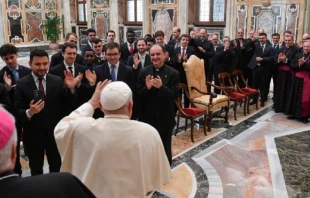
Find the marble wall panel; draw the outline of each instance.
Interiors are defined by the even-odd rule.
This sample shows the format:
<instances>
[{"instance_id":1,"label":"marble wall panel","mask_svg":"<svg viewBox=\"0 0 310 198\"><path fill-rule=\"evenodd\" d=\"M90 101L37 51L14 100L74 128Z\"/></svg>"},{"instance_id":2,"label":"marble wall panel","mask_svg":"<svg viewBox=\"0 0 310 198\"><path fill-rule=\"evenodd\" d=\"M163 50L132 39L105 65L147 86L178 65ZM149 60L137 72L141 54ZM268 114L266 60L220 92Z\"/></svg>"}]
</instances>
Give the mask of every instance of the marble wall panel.
<instances>
[{"instance_id":1,"label":"marble wall panel","mask_svg":"<svg viewBox=\"0 0 310 198\"><path fill-rule=\"evenodd\" d=\"M300 10L300 6L297 4L290 4L286 5L286 16L285 25L285 29L291 31L293 34L295 39L297 39L298 32L299 14Z\"/></svg>"},{"instance_id":2,"label":"marble wall panel","mask_svg":"<svg viewBox=\"0 0 310 198\"><path fill-rule=\"evenodd\" d=\"M56 10L57 8L57 4L56 0L45 0L45 9L50 10Z\"/></svg>"},{"instance_id":3,"label":"marble wall panel","mask_svg":"<svg viewBox=\"0 0 310 198\"><path fill-rule=\"evenodd\" d=\"M26 13L26 26L27 26L26 30L27 34L28 42L38 42L43 41L43 29L41 29L42 21L42 13L40 12L36 13Z\"/></svg>"},{"instance_id":4,"label":"marble wall panel","mask_svg":"<svg viewBox=\"0 0 310 198\"><path fill-rule=\"evenodd\" d=\"M119 27L119 43L124 43L124 27Z\"/></svg>"},{"instance_id":5,"label":"marble wall panel","mask_svg":"<svg viewBox=\"0 0 310 198\"><path fill-rule=\"evenodd\" d=\"M167 43L171 37L174 24L173 22L174 20L174 9L172 8L170 9L153 9L151 10L152 26L152 33L154 34L156 31L161 30L165 33L165 42Z\"/></svg>"},{"instance_id":6,"label":"marble wall panel","mask_svg":"<svg viewBox=\"0 0 310 198\"><path fill-rule=\"evenodd\" d=\"M41 1L37 0L25 0L24 3L25 1L25 5L24 5L26 9L42 9L42 6Z\"/></svg>"},{"instance_id":7,"label":"marble wall panel","mask_svg":"<svg viewBox=\"0 0 310 198\"><path fill-rule=\"evenodd\" d=\"M19 43L24 41L24 37L22 33L22 29L21 26L23 18L21 13L16 11L15 11L11 10L13 11L7 13L7 19L8 21L7 26L9 30L9 42L14 43Z\"/></svg>"},{"instance_id":8,"label":"marble wall panel","mask_svg":"<svg viewBox=\"0 0 310 198\"><path fill-rule=\"evenodd\" d=\"M77 19L76 1L74 0L70 0L70 22L72 23L76 23Z\"/></svg>"},{"instance_id":9,"label":"marble wall panel","mask_svg":"<svg viewBox=\"0 0 310 198\"><path fill-rule=\"evenodd\" d=\"M20 0L6 0L6 6L7 4L6 8L9 9L20 9Z\"/></svg>"},{"instance_id":10,"label":"marble wall panel","mask_svg":"<svg viewBox=\"0 0 310 198\"><path fill-rule=\"evenodd\" d=\"M245 33L246 36L247 32L247 28L246 30L247 27L248 7L247 5L240 5L242 6L237 6L237 20L236 33L238 29L243 29Z\"/></svg>"},{"instance_id":11,"label":"marble wall panel","mask_svg":"<svg viewBox=\"0 0 310 198\"><path fill-rule=\"evenodd\" d=\"M91 2L91 8L109 8L110 6L109 0L93 0L89 1Z\"/></svg>"},{"instance_id":12,"label":"marble wall panel","mask_svg":"<svg viewBox=\"0 0 310 198\"><path fill-rule=\"evenodd\" d=\"M279 5L273 5L268 7L264 7L260 5L254 5L253 8L252 12L251 29L253 29L257 30L261 28L264 28L265 32L267 35L270 40L273 33L279 32L280 28L279 24L281 24L281 15L280 17L281 11L281 6Z\"/></svg>"},{"instance_id":13,"label":"marble wall panel","mask_svg":"<svg viewBox=\"0 0 310 198\"><path fill-rule=\"evenodd\" d=\"M92 14L93 28L96 29L98 38L103 39L105 38L107 33L109 29L110 23L110 16L109 12L92 12Z\"/></svg>"}]
</instances>

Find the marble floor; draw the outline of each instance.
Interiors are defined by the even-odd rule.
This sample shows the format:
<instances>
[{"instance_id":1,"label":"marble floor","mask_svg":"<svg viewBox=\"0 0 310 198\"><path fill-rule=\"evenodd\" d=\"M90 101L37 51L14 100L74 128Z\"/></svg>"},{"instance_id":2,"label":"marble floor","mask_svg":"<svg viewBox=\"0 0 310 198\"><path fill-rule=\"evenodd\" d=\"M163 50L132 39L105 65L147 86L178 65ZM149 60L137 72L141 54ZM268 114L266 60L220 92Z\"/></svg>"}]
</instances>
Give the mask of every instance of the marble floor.
<instances>
[{"instance_id":1,"label":"marble floor","mask_svg":"<svg viewBox=\"0 0 310 198\"><path fill-rule=\"evenodd\" d=\"M191 142L190 133L190 127L185 131L184 122L182 118L178 133L172 139L173 164L172 162L173 176L172 181L161 189L154 193L153 197L190 198L220 198L218 197L231 198L241 197L250 198L267 198L272 197L281 198L310 197L310 145L310 125L299 122L295 120L288 120L284 114L280 113L275 113L272 109L272 103L269 98L267 105L263 108L255 109L255 106L250 106L250 114L244 116L242 107L238 107L237 120L233 120L233 109L229 110L229 124L220 119L214 119L211 125L212 131L204 135L202 126L196 126L194 132L194 137L195 143ZM27 157L22 153L21 161L23 169L23 177L29 176L30 172ZM24 56L19 58L19 63L26 65L29 60L26 53ZM44 173L48 172L48 163L44 164ZM4 63L0 61L0 69Z\"/></svg>"}]
</instances>

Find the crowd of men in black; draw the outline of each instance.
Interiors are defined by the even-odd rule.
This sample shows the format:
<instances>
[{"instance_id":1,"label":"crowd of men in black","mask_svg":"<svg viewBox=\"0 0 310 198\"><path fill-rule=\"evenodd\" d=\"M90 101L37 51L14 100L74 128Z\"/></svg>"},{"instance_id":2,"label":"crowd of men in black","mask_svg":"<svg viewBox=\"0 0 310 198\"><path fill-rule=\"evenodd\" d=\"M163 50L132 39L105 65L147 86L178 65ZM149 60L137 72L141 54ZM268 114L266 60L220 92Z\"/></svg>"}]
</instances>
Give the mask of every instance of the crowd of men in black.
<instances>
[{"instance_id":1,"label":"crowd of men in black","mask_svg":"<svg viewBox=\"0 0 310 198\"><path fill-rule=\"evenodd\" d=\"M272 43L262 29L246 38L242 29L237 30L237 38L232 40L226 35L220 42L217 35L208 35L206 29L200 29L198 34L193 31L188 34L181 34L180 29L176 26L173 30L173 37L166 45L164 31L156 31L154 36L148 34L143 38L135 39L135 33L130 30L126 33L126 42L122 44L114 42L115 32L110 30L107 35L107 43L103 44L102 40L96 37L96 30L88 29L87 34L88 42L81 50L81 54L77 54L77 35L69 32L60 51L52 56L49 64L47 52L40 50L35 50L30 53L29 67L22 66L17 63L18 52L16 47L10 44L3 45L0 49L0 55L6 65L0 72L0 103L5 104L9 110L16 118L16 125L18 133L18 141L23 134L24 147L28 156L32 175L38 175L43 173L44 154L46 154L49 164L50 172L56 172L60 171L61 161L53 134L54 128L59 120L90 99L97 83L106 79L125 82L132 89L134 105L132 119L149 123L157 129L162 139L167 156L170 163L172 159L171 148L171 136L175 123L174 118L176 110L174 101L179 93L178 83L187 83L183 64L192 54L204 60L204 64L206 79L210 82L214 81L215 85L219 85L218 75L222 72L227 72L231 74L234 69L241 69L250 87L260 90L260 106L264 107L268 97L271 78L273 78L274 88L274 107L276 112L285 112L292 119L297 118L306 123L308 119L309 96L307 90L302 87L308 87L309 73L310 69L309 64L310 38L308 34L303 35L303 46L299 47L294 42L292 33L287 30L283 36L284 43L280 43L280 35L276 33L272 35ZM153 67L144 70L142 69L158 61L158 54L150 52L150 48L155 44L160 45L165 55L164 67L159 68ZM21 175L21 166L19 160L19 147L18 145L15 172ZM159 86L152 87L150 92L145 92L151 88L146 85L153 79L159 82ZM94 118L103 117L101 111L95 111ZM185 107L189 107L189 100L184 96ZM250 104L256 104L257 98L253 98ZM219 94L220 90L213 90ZM239 86L244 86L242 81ZM212 91L210 86L207 91Z\"/></svg>"}]
</instances>

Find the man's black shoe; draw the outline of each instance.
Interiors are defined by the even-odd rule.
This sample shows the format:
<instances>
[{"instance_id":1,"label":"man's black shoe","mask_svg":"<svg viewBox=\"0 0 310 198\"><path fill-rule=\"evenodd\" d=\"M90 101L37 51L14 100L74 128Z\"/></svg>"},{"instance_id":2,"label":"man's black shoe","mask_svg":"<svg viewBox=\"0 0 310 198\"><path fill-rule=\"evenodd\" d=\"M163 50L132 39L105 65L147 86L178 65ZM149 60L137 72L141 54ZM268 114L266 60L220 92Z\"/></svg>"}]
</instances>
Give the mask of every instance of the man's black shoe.
<instances>
[{"instance_id":1,"label":"man's black shoe","mask_svg":"<svg viewBox=\"0 0 310 198\"><path fill-rule=\"evenodd\" d=\"M257 100L252 100L250 103L250 105L253 105L257 103Z\"/></svg>"},{"instance_id":2,"label":"man's black shoe","mask_svg":"<svg viewBox=\"0 0 310 198\"><path fill-rule=\"evenodd\" d=\"M295 117L291 115L292 116L289 116L286 118L291 120L296 118Z\"/></svg>"},{"instance_id":3,"label":"man's black shoe","mask_svg":"<svg viewBox=\"0 0 310 198\"><path fill-rule=\"evenodd\" d=\"M308 118L301 118L301 120L300 121L305 124L309 123L308 122Z\"/></svg>"},{"instance_id":4,"label":"man's black shoe","mask_svg":"<svg viewBox=\"0 0 310 198\"><path fill-rule=\"evenodd\" d=\"M261 102L260 105L262 107L266 106L265 105L265 102Z\"/></svg>"}]
</instances>

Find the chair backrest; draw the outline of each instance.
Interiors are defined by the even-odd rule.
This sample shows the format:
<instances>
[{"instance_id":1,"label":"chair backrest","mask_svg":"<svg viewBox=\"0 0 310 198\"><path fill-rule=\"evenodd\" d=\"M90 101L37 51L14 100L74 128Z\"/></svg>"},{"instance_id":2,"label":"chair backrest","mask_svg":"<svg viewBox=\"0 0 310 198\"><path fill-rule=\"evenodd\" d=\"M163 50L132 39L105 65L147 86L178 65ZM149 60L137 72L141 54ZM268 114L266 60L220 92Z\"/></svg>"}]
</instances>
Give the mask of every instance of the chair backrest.
<instances>
[{"instance_id":1,"label":"chair backrest","mask_svg":"<svg viewBox=\"0 0 310 198\"><path fill-rule=\"evenodd\" d=\"M224 87L225 86L229 86L234 87L234 85L231 80L231 75L227 72L223 72L218 75L218 76L220 84L220 85ZM228 92L232 92L235 90L227 90L223 89L224 93L227 95Z\"/></svg>"},{"instance_id":2,"label":"chair backrest","mask_svg":"<svg viewBox=\"0 0 310 198\"><path fill-rule=\"evenodd\" d=\"M243 75L243 71L239 69L234 69L233 72L234 81L238 89L240 88L239 83L239 79L242 81L245 86L245 87L249 87L246 82Z\"/></svg>"},{"instance_id":3,"label":"chair backrest","mask_svg":"<svg viewBox=\"0 0 310 198\"><path fill-rule=\"evenodd\" d=\"M194 90L190 89L190 87L195 87L204 92L207 92L206 80L204 66L204 60L200 59L196 56L195 55L191 55L189 59L185 62L183 64L184 69L186 74L188 90L190 98L191 99L192 99L203 96L204 95Z\"/></svg>"}]
</instances>

